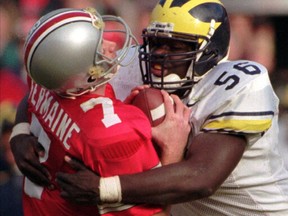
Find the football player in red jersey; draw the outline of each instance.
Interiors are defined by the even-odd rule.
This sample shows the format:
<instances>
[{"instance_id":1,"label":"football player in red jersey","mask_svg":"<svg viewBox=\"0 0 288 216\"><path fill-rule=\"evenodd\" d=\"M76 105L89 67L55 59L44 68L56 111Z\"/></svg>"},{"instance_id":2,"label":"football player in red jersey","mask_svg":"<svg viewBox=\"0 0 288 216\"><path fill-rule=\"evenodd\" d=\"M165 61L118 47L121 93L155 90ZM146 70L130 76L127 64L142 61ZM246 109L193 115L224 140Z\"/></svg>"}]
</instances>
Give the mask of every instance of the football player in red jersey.
<instances>
[{"instance_id":1,"label":"football player in red jersey","mask_svg":"<svg viewBox=\"0 0 288 216\"><path fill-rule=\"evenodd\" d=\"M107 83L116 73L118 65L124 65L123 61L134 39L127 24L120 17L108 16L101 16L92 8L82 10L74 9L61 9L50 12L41 18L32 28L26 40L25 47L25 65L29 76L28 80L30 89L28 100L28 106L29 126L27 134L32 133L44 149L43 153L39 158L39 162L45 167L44 171L50 178L49 185L37 184L26 177L24 181L23 205L25 215L125 215L167 215L163 206L128 204L121 203L122 196L121 191L114 193L113 189L117 189L120 183L117 175L135 173L157 168L161 163L152 143L151 126L146 116L137 108L116 99L111 85ZM83 161L84 165L99 175L104 177L99 188L102 204L95 206L83 205L79 206L65 200L60 196L61 190L56 180L56 172L74 172L64 160L70 157ZM125 35L126 40L119 52L115 49L116 43L103 39L106 21L121 23L124 29L114 31ZM17 134L27 130L27 123L17 125L12 134L11 139ZM190 129L188 119L190 111L187 107L181 105L182 115L186 115L187 123L187 133ZM175 102L181 101L175 97Z\"/></svg>"},{"instance_id":2,"label":"football player in red jersey","mask_svg":"<svg viewBox=\"0 0 288 216\"><path fill-rule=\"evenodd\" d=\"M224 6L219 0L160 0L153 10L150 23L143 33L144 42L140 49L140 66L142 70L142 81L140 72L135 74L136 66L126 70L125 74L119 73L118 81L111 81L114 85L116 94L125 92L125 87L129 92L137 80L139 84L143 81L147 84L175 93L182 97L182 102L191 107L191 120L194 136L189 143L187 151L182 161L145 172L129 175L119 175L121 186L114 189L122 191L122 201L126 203L174 204L171 210L173 216L210 215L274 215L288 215L288 173L278 148L278 106L279 100L275 94L271 85L267 69L259 63L247 60L228 61L230 31L228 15ZM93 173L71 159L70 164L77 168L76 174L58 173L57 177L59 185L64 189L62 196L79 203L96 204L101 200L97 188L103 177L98 177ZM165 119L158 127L166 127L162 132L158 134L157 139L171 139L178 134L179 127L169 128ZM174 151L181 149L178 140L163 150L169 155L173 155ZM152 134L154 138L156 128L152 128Z\"/></svg>"},{"instance_id":3,"label":"football player in red jersey","mask_svg":"<svg viewBox=\"0 0 288 216\"><path fill-rule=\"evenodd\" d=\"M191 108L191 120L194 136L188 144L187 151L182 161L145 172L129 175L120 175L122 202L133 203L172 204L171 215L176 216L211 215L215 216L232 215L267 215L271 216L288 215L288 173L278 148L278 107L279 101L271 85L267 69L262 65L254 61L242 60L228 61L230 32L228 13L223 4L218 0L160 0L153 10L149 24L143 32L143 44L139 50L140 67L142 74L142 81L156 88L164 89L181 97L183 102ZM79 165L79 172L72 174L62 173L58 175L59 184L65 187L65 197L76 200L80 197L82 202L91 204L98 197L97 192L85 181L81 180L81 174L90 175L95 188L103 178L97 177ZM161 137L165 139L173 138L177 134L176 127L172 131L167 124L165 130L158 134L157 138ZM180 149L178 141L167 146L166 152ZM118 84L118 92L124 82L128 86L130 80L126 82L119 79L113 84ZM84 196L88 186L90 193L94 191L95 197ZM126 75L133 75L133 71L126 70ZM166 120L157 127L163 127Z\"/></svg>"}]
</instances>

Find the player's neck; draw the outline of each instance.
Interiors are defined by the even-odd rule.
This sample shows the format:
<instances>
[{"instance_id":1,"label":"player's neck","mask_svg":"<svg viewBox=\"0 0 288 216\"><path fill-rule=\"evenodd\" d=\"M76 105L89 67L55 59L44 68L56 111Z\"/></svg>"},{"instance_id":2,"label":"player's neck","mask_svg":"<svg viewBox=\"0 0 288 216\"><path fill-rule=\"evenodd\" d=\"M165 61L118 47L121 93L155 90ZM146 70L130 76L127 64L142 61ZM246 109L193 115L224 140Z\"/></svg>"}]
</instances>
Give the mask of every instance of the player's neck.
<instances>
[{"instance_id":1,"label":"player's neck","mask_svg":"<svg viewBox=\"0 0 288 216\"><path fill-rule=\"evenodd\" d=\"M92 94L105 95L106 84L102 85L96 88L95 91L91 92Z\"/></svg>"}]
</instances>

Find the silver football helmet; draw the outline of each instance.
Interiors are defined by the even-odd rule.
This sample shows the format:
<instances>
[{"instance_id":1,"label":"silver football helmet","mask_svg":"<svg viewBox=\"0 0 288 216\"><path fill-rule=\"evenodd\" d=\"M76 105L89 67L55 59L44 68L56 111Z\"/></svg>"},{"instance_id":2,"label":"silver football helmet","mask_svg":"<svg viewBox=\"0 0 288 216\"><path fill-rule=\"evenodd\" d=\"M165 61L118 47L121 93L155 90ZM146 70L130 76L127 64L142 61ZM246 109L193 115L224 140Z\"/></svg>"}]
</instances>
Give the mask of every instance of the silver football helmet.
<instances>
[{"instance_id":1,"label":"silver football helmet","mask_svg":"<svg viewBox=\"0 0 288 216\"><path fill-rule=\"evenodd\" d=\"M33 26L26 40L24 47L24 58L27 71L31 78L38 84L63 96L77 96L93 90L97 87L109 81L116 73L117 66L124 66L122 63L132 44L137 42L129 27L124 20L119 17L107 15L101 16L96 10L91 8L83 9L72 9L66 8L56 10L49 13L40 18L38 22ZM103 34L106 32L117 34L124 36L124 41L115 58L108 58L102 51ZM117 22L117 29L105 29L105 22ZM131 61L124 60L127 64Z\"/></svg>"}]
</instances>

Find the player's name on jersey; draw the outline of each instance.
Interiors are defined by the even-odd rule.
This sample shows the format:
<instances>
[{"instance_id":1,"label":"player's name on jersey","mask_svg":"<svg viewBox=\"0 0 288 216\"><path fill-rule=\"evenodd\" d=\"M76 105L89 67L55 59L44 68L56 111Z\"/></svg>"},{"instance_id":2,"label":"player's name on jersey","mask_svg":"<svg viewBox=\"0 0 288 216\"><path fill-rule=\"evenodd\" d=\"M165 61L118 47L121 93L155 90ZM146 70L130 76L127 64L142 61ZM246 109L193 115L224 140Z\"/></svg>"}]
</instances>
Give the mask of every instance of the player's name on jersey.
<instances>
[{"instance_id":1,"label":"player's name on jersey","mask_svg":"<svg viewBox=\"0 0 288 216\"><path fill-rule=\"evenodd\" d=\"M60 105L49 91L43 88L32 82L31 89L29 97L30 101L35 107L35 111L45 124L51 131L64 145L66 149L69 149L70 147L68 140L72 135L73 132L79 133L80 129L77 124L73 121Z\"/></svg>"}]
</instances>

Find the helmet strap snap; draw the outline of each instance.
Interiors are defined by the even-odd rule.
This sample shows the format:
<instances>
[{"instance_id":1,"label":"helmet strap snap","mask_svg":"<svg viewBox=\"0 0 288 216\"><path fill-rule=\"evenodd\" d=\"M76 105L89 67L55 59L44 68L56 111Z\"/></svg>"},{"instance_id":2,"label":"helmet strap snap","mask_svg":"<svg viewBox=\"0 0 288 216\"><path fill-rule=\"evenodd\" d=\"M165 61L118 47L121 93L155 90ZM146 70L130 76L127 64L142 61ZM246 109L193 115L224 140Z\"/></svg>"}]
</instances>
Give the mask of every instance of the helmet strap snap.
<instances>
[{"instance_id":1,"label":"helmet strap snap","mask_svg":"<svg viewBox=\"0 0 288 216\"><path fill-rule=\"evenodd\" d=\"M97 65L92 67L88 70L90 71L88 72L92 79L97 79L101 77L105 70L104 69L102 66L97 66Z\"/></svg>"}]
</instances>

